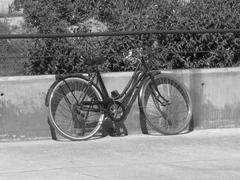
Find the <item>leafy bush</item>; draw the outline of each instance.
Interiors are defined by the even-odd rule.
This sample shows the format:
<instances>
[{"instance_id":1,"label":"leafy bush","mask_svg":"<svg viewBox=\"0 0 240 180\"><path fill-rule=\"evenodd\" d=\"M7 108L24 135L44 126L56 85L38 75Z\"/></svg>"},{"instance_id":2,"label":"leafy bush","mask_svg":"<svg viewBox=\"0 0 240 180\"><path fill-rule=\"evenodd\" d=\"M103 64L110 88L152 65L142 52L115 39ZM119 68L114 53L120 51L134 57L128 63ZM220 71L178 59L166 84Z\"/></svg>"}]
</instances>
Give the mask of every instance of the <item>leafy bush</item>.
<instances>
[{"instance_id":1,"label":"leafy bush","mask_svg":"<svg viewBox=\"0 0 240 180\"><path fill-rule=\"evenodd\" d=\"M19 58L20 57L18 56L23 56L24 53L26 53L27 47L27 43L25 40L21 39L14 39L10 40L6 39L1 39L0 42L0 75L14 75L23 74L24 72L24 66L23 64L26 59L22 58ZM0 34L9 34L11 33L11 29L9 27L6 23L1 23L0 21ZM15 57L19 57L17 58L13 58Z\"/></svg>"},{"instance_id":2,"label":"leafy bush","mask_svg":"<svg viewBox=\"0 0 240 180\"><path fill-rule=\"evenodd\" d=\"M131 49L136 49L142 47L149 47L148 56L157 64L152 67L157 69L162 68L194 68L217 67L224 67L237 66L239 63L239 53L235 51L239 49L240 43L239 34L223 34L216 33L212 34L200 34L158 35L128 36L108 37L78 38L44 39L35 40L29 50L30 60L26 67L27 73L32 74L42 74L78 72L86 70L85 61L96 56L104 55L108 61L102 67L104 71L126 71L134 69L134 65L126 63L123 59ZM120 1L116 0L60 0L56 1L48 0L41 0L37 1L29 0L23 1L24 12L28 26L36 28L38 33L67 33L70 26L82 24L78 32L90 32L91 30L83 23L92 18L106 25L109 32L118 31L159 30L178 30L219 29L240 28L240 2L237 0L192 0L188 3L176 0L168 1L170 0L124 0Z\"/></svg>"},{"instance_id":3,"label":"leafy bush","mask_svg":"<svg viewBox=\"0 0 240 180\"><path fill-rule=\"evenodd\" d=\"M215 67L226 67L237 66L239 63L238 53L236 52L239 48L239 34L230 34L232 33L224 34L215 33L213 34L195 34L179 35L165 41L160 41L161 45L168 49L172 49L175 53L173 56L177 61L173 63L173 68L192 68ZM187 4L176 11L173 17L176 23L173 24L172 29L188 29L192 30L205 29L236 29L240 27L239 21L240 19L240 12L239 8L240 6L240 2L236 0L223 1L221 0L193 0ZM187 52L185 53L177 53L175 52Z\"/></svg>"}]
</instances>

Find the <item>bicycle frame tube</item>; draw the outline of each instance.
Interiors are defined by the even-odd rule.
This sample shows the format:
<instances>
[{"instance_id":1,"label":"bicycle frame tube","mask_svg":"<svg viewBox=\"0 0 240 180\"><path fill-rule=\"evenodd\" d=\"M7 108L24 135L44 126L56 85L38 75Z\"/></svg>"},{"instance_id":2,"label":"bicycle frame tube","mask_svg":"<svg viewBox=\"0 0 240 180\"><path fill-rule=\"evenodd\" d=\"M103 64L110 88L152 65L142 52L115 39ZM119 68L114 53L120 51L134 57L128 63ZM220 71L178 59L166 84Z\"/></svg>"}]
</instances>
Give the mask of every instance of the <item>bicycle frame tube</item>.
<instances>
[{"instance_id":1,"label":"bicycle frame tube","mask_svg":"<svg viewBox=\"0 0 240 180\"><path fill-rule=\"evenodd\" d=\"M137 67L132 76L128 82L125 88L120 95L116 100L117 100L123 104L126 108L126 114L128 114L132 106L132 105L136 99L136 98L139 94L140 90L143 85L145 81L143 80L148 76L146 72L147 71L139 71L140 67L141 69L141 65L140 62L137 66Z\"/></svg>"},{"instance_id":2,"label":"bicycle frame tube","mask_svg":"<svg viewBox=\"0 0 240 180\"><path fill-rule=\"evenodd\" d=\"M137 86L141 80L143 80L146 75L145 73L140 74L142 73L136 69L139 69L140 65L139 64L134 72L133 76L131 78L128 82L125 88L122 92L117 99L118 100L124 97L123 99L126 100L126 99L133 91ZM110 98L109 94L104 83L101 75L99 71L94 72L96 73L97 85L99 84L99 86L103 96L103 99L107 99ZM123 102L122 100L121 102Z\"/></svg>"},{"instance_id":3,"label":"bicycle frame tube","mask_svg":"<svg viewBox=\"0 0 240 180\"><path fill-rule=\"evenodd\" d=\"M109 95L102 78L100 72L96 69L95 68L95 73L93 77L91 78L90 79L89 84L88 88L89 87L94 84L99 88L101 92L103 100L85 101L83 99L82 103L79 104L82 105L81 109L83 110L87 110L85 109L89 107L86 107L86 108L83 106L92 106L96 105L100 107L101 108L91 108L90 107L91 111L97 112L102 111L107 112L107 107L108 105L112 100ZM96 79L96 82L94 83L94 79Z\"/></svg>"},{"instance_id":4,"label":"bicycle frame tube","mask_svg":"<svg viewBox=\"0 0 240 180\"><path fill-rule=\"evenodd\" d=\"M126 118L130 110L140 91L145 82L146 82L145 79L148 78L153 81L154 86L155 82L153 76L151 72L149 72L149 69L147 65L143 59L141 59L141 63L138 63L137 67L132 76L128 82L125 88L119 96L115 99L114 100L118 101L124 105L125 106L126 114ZM107 107L108 103L113 101L113 100L109 95L105 85L101 76L100 72L96 69L95 72L96 84L100 89L102 94L103 100L104 101L87 102L89 101L84 102L84 105L99 105L102 107L100 109L106 112L107 112L107 109L104 109ZM141 68L144 67L144 71L139 71L140 67ZM157 95L161 97L160 93L157 89ZM97 109L94 110L97 111Z\"/></svg>"},{"instance_id":5,"label":"bicycle frame tube","mask_svg":"<svg viewBox=\"0 0 240 180\"><path fill-rule=\"evenodd\" d=\"M121 99L124 95L127 95L128 90L132 88L134 85L135 84L137 84L138 80L139 77L140 79L141 71L138 71L138 70L140 66L138 63L138 65L132 76L128 82L126 86L122 92L117 99Z\"/></svg>"},{"instance_id":6,"label":"bicycle frame tube","mask_svg":"<svg viewBox=\"0 0 240 180\"><path fill-rule=\"evenodd\" d=\"M82 103L79 104L82 105L82 110L86 110L84 106L91 106L96 105L101 107L99 108L91 108L90 107L91 111L97 112L102 111L107 112L106 107L106 106L111 99L109 96L108 92L106 88L100 73L97 68L96 70L95 68L95 73L89 81L89 87L94 84L97 86L99 85L100 90L102 95L103 100L99 101L100 100L84 101L85 97L83 99ZM96 79L96 83L92 82L95 80L93 79ZM87 107L88 109L89 111L89 107Z\"/></svg>"},{"instance_id":7,"label":"bicycle frame tube","mask_svg":"<svg viewBox=\"0 0 240 180\"><path fill-rule=\"evenodd\" d=\"M129 92L126 92L124 97L119 101L124 104L126 108L125 111L126 109L126 114L128 114L129 113L132 106L132 105L136 99L137 95L138 96L142 86L143 86L143 85L145 81L143 80L147 77L146 73L143 73L142 75L141 73L137 79L133 79L133 81L130 86L129 86L127 90Z\"/></svg>"},{"instance_id":8,"label":"bicycle frame tube","mask_svg":"<svg viewBox=\"0 0 240 180\"><path fill-rule=\"evenodd\" d=\"M134 72L134 73L128 82L125 88L117 99L114 99L122 103L126 108L126 113L128 114L135 100L138 95L143 84L145 82L144 79L148 76L146 72L144 71L138 71L139 68L141 68L140 62ZM86 105L101 104L103 108L105 103L106 105L108 102L113 100L109 95L107 90L100 73L97 69L95 72L97 83L96 81L97 87L98 85L100 89L103 97L103 101L99 102L100 101L94 102L85 102L84 105Z\"/></svg>"},{"instance_id":9,"label":"bicycle frame tube","mask_svg":"<svg viewBox=\"0 0 240 180\"><path fill-rule=\"evenodd\" d=\"M98 85L99 83L100 88L102 93L103 99L108 99L109 97L109 95L105 85L101 76L100 72L97 70L96 71L96 76L98 84L97 82Z\"/></svg>"}]
</instances>

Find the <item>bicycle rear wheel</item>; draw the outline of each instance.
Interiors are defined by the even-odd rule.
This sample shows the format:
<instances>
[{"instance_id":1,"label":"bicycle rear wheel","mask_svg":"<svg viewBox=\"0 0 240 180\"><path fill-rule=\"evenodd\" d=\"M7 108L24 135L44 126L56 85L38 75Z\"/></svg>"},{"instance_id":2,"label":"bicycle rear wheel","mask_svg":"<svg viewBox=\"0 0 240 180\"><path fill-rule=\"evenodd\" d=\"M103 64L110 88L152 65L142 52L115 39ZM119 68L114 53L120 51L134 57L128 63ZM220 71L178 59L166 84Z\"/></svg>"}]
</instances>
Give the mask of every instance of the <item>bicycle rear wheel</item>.
<instances>
[{"instance_id":1,"label":"bicycle rear wheel","mask_svg":"<svg viewBox=\"0 0 240 180\"><path fill-rule=\"evenodd\" d=\"M171 135L178 134L184 130L188 126L190 121L192 117L192 104L190 96L184 85L180 84L177 80L165 75L157 75L154 77L157 88L161 95L159 96L151 80L147 81L144 87L143 87L141 100L143 113L147 123L152 129L160 133L167 135Z\"/></svg>"},{"instance_id":2,"label":"bicycle rear wheel","mask_svg":"<svg viewBox=\"0 0 240 180\"><path fill-rule=\"evenodd\" d=\"M92 102L98 100L98 101L102 100L102 96L98 89L93 85L89 85L88 81L82 78L78 77L67 77L56 84L53 89L50 95L49 102L49 113L50 121L57 132L64 137L71 140L84 140L89 138L95 135L98 131L101 126L102 122L104 118L104 113L100 111L99 105L93 104L85 105L83 110L79 104L84 101ZM99 109L99 111L91 111L91 109Z\"/></svg>"}]
</instances>

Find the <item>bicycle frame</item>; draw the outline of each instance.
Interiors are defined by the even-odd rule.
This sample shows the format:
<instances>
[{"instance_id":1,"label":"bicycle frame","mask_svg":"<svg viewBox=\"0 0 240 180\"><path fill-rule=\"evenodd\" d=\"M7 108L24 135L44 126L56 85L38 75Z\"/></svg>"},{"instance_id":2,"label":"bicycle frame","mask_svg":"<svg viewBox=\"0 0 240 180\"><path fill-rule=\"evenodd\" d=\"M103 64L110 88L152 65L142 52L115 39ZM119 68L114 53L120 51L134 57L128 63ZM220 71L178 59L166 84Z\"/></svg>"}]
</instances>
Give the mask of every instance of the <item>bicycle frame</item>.
<instances>
[{"instance_id":1,"label":"bicycle frame","mask_svg":"<svg viewBox=\"0 0 240 180\"><path fill-rule=\"evenodd\" d=\"M147 74L139 71L134 71L134 73L128 82L125 88L117 98L113 100L115 100L118 101L124 105L125 106L126 114L128 114L136 98L137 97L144 82L144 80L147 76ZM110 97L106 89L101 76L99 72L97 78L98 79L100 88L102 93L103 93L103 101L107 100Z\"/></svg>"},{"instance_id":2,"label":"bicycle frame","mask_svg":"<svg viewBox=\"0 0 240 180\"><path fill-rule=\"evenodd\" d=\"M118 101L124 105L125 106L126 118L130 111L133 104L139 94L140 91L142 86L143 86L146 81L145 80L146 78L150 78L153 82L153 84L155 84L154 80L153 75L151 71L149 73L149 69L147 65L143 59L141 59L141 63L139 62L135 71L124 89L118 97L114 99L110 97L108 92L106 88L101 75L97 68L95 69L95 73L90 80L90 86L93 82L95 78L96 82L95 84L99 87L102 94L103 100L104 101L99 101L83 102L85 106L86 105L101 105L102 108L100 109L108 113L107 106L108 102ZM160 93L157 89L157 95L153 95L155 96L159 95L161 97ZM144 71L139 71L140 67L141 68L144 67ZM97 111L97 109L96 109L92 109L90 110ZM159 74L161 73L160 71ZM155 85L153 86L156 87Z\"/></svg>"}]
</instances>

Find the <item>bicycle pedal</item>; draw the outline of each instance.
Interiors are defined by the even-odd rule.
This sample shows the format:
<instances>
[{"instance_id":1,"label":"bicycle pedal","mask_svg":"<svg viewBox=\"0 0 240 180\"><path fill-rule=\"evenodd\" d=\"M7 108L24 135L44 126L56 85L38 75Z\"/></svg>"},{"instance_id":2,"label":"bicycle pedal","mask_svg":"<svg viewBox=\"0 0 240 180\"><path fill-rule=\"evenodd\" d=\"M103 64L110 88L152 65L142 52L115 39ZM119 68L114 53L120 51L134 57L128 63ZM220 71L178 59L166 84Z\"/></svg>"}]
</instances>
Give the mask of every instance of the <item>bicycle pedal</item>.
<instances>
[{"instance_id":1,"label":"bicycle pedal","mask_svg":"<svg viewBox=\"0 0 240 180\"><path fill-rule=\"evenodd\" d=\"M116 90L115 90L111 92L111 96L114 98L116 98L120 96L119 92Z\"/></svg>"}]
</instances>

